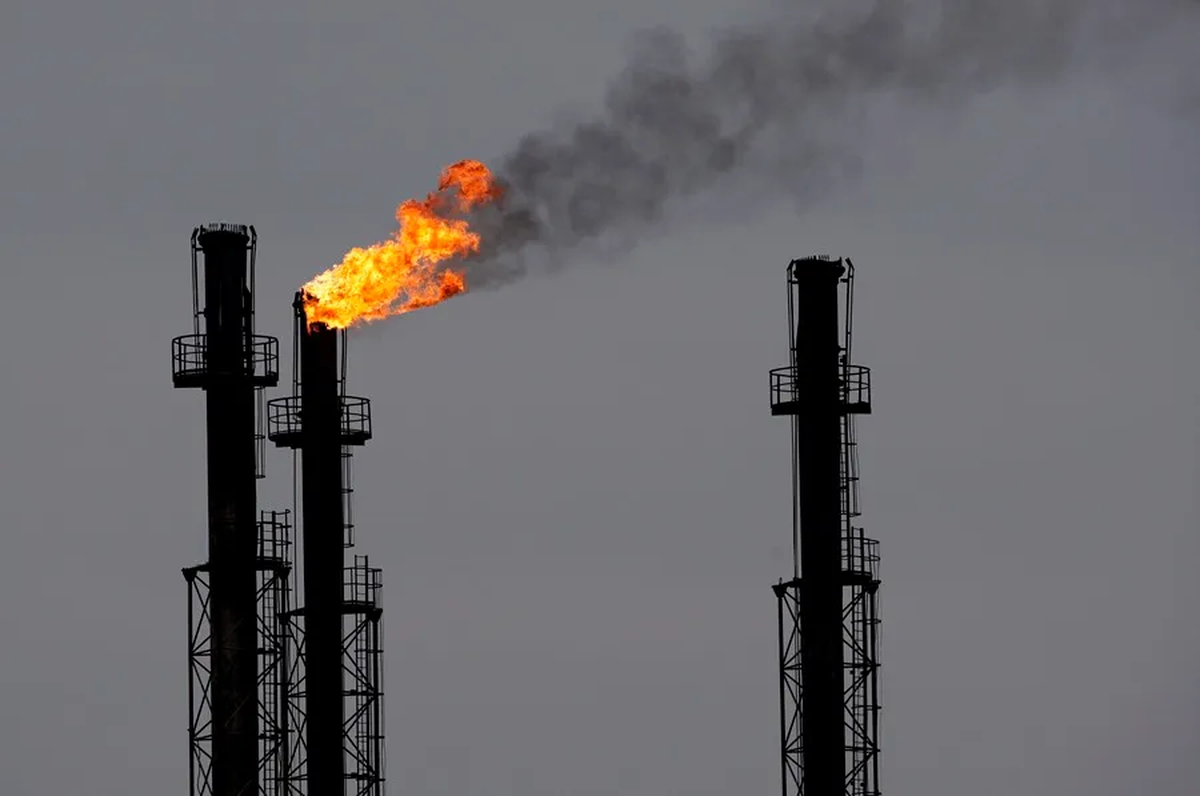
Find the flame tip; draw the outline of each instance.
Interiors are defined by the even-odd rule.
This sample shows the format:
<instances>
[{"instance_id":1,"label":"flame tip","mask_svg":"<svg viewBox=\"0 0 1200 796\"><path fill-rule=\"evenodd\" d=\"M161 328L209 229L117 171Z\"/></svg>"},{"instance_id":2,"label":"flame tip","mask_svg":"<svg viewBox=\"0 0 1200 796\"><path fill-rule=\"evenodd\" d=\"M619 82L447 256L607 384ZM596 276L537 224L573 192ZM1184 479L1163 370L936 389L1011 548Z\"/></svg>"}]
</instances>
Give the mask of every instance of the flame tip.
<instances>
[{"instance_id":1,"label":"flame tip","mask_svg":"<svg viewBox=\"0 0 1200 796\"><path fill-rule=\"evenodd\" d=\"M480 250L481 238L460 215L502 196L504 191L485 164L476 160L461 160L442 168L437 189L423 200L407 199L395 209L399 228L388 241L348 251L343 260L312 279L297 292L296 304L304 309L310 329L317 322L332 328L344 328L434 305L467 291L465 273L444 267L442 263L463 258Z\"/></svg>"}]
</instances>

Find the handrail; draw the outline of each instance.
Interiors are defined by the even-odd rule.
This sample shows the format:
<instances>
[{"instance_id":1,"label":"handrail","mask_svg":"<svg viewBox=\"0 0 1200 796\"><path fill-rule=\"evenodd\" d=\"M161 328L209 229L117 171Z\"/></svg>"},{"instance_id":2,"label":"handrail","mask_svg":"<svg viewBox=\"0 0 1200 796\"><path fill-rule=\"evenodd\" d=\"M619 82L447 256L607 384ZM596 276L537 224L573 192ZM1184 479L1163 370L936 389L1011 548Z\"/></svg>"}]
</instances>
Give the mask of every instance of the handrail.
<instances>
[{"instance_id":1,"label":"handrail","mask_svg":"<svg viewBox=\"0 0 1200 796\"><path fill-rule=\"evenodd\" d=\"M207 334L190 334L177 337L172 340L172 352L173 374L176 379L184 377L200 377L209 373L208 361ZM278 339L264 335L254 335L249 338L249 345L238 360L245 368L238 371L237 375L247 375L255 378L274 379L278 378Z\"/></svg>"},{"instance_id":2,"label":"handrail","mask_svg":"<svg viewBox=\"0 0 1200 796\"><path fill-rule=\"evenodd\" d=\"M843 571L865 573L874 578L878 578L878 567L880 559L878 540L866 536L862 529L855 527L848 533L843 533L841 540L841 552Z\"/></svg>"},{"instance_id":3,"label":"handrail","mask_svg":"<svg viewBox=\"0 0 1200 796\"><path fill-rule=\"evenodd\" d=\"M268 437L272 439L282 436L296 434L302 432L302 400L300 396L287 396L270 400L268 404ZM354 396L340 396L340 428L343 436L371 436L371 411L369 398Z\"/></svg>"},{"instance_id":4,"label":"handrail","mask_svg":"<svg viewBox=\"0 0 1200 796\"><path fill-rule=\"evenodd\" d=\"M343 593L346 600L355 602L375 604L378 599L378 595L382 588L382 572L380 568L370 566L369 561L366 556L355 556L353 564L344 567L343 574Z\"/></svg>"},{"instance_id":5,"label":"handrail","mask_svg":"<svg viewBox=\"0 0 1200 796\"><path fill-rule=\"evenodd\" d=\"M869 368L861 365L842 365L839 381L839 396L841 403L848 405L870 403L871 387L871 376ZM801 389L796 368L790 365L770 370L771 402L773 406L798 401Z\"/></svg>"}]
</instances>

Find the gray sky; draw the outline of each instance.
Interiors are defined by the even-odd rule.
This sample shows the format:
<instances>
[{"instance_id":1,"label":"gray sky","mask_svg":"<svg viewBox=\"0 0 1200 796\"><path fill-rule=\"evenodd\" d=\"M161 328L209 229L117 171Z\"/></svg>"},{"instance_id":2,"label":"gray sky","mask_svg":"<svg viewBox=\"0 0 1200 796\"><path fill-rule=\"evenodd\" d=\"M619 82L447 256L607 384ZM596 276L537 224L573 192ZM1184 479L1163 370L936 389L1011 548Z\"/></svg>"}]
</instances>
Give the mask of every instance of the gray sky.
<instances>
[{"instance_id":1,"label":"gray sky","mask_svg":"<svg viewBox=\"0 0 1200 796\"><path fill-rule=\"evenodd\" d=\"M375 401L376 438L356 460L358 550L386 569L388 774L393 793L513 796L770 793L778 788L773 581L787 574L789 447L785 422L768 417L767 370L787 360L785 263L815 250L854 257L859 269L856 358L874 368L876 414L859 424L866 527L883 542L883 789L892 794L1191 794L1200 732L1197 656L1198 403L1200 147L1186 92L1167 80L1194 28L1115 81L1079 77L1035 98L994 90L950 123L882 109L859 179L800 216L785 202L748 219L678 225L620 259L476 295L382 324L352 344L352 386ZM0 10L0 228L2 232L0 474L0 790L9 795L163 793L186 788L185 598L179 570L204 556L205 499L202 395L171 390L168 340L190 329L187 239L195 224L220 219L258 225L261 331L286 338L291 292L347 249L388 235L396 202L431 189L444 162L502 155L519 135L597 98L634 29L663 21L692 34L736 20L744 7L724 0L540 0L328 4L18 3ZM273 453L261 503L284 506L290 497L289 459Z\"/></svg>"}]
</instances>

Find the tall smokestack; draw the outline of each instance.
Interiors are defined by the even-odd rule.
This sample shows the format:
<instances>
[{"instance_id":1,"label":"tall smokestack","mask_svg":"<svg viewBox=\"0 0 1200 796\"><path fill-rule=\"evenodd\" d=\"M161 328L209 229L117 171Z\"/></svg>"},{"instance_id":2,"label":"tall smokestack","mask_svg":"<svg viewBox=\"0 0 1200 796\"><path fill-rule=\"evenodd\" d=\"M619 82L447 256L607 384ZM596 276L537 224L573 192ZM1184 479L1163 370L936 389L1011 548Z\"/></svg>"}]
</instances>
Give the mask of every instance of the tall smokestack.
<instances>
[{"instance_id":1,"label":"tall smokestack","mask_svg":"<svg viewBox=\"0 0 1200 796\"><path fill-rule=\"evenodd\" d=\"M842 613L839 484L840 457L838 283L845 270L839 261L810 260L793 269L796 282L795 378L798 385L803 385L802 402L794 417L798 473L800 536L801 657L804 688L803 734L806 794L843 794L845 773L843 696Z\"/></svg>"},{"instance_id":2,"label":"tall smokestack","mask_svg":"<svg viewBox=\"0 0 1200 796\"><path fill-rule=\"evenodd\" d=\"M298 298L300 365L300 389L303 519L303 585L306 659L308 793L336 796L344 792L342 633L344 519L343 512L342 430L337 330L322 324L308 325Z\"/></svg>"},{"instance_id":3,"label":"tall smokestack","mask_svg":"<svg viewBox=\"0 0 1200 796\"><path fill-rule=\"evenodd\" d=\"M352 447L362 445L371 437L370 400L345 394L345 333L322 322L309 323L302 293L297 293L294 304L297 369L294 395L269 401L268 437L278 446L297 450L301 453L302 541L302 607L293 613L303 621L303 704L292 694L290 706L304 715L306 793L341 796L349 780L356 782L357 793L379 795L383 788L380 604L381 573L362 558L346 569L343 550L350 545L348 456ZM300 776L297 772L287 775L290 782ZM348 698L354 699L349 712L346 707Z\"/></svg>"},{"instance_id":4,"label":"tall smokestack","mask_svg":"<svg viewBox=\"0 0 1200 796\"><path fill-rule=\"evenodd\" d=\"M870 412L869 370L850 364L854 268L846 261L815 257L791 262L788 269L791 365L772 371L772 414L791 417L793 496L793 554L791 579L773 587L779 604L781 767L783 796L878 795L877 609L877 543L857 527L857 464L854 416ZM844 324L838 319L843 285L846 294Z\"/></svg>"},{"instance_id":5,"label":"tall smokestack","mask_svg":"<svg viewBox=\"0 0 1200 796\"><path fill-rule=\"evenodd\" d=\"M208 505L208 564L184 570L191 583L201 570L208 573L208 616L210 663L207 686L211 712L211 746L201 765L211 765L210 778L196 774L198 744L208 742L197 718L198 705L193 703L190 728L193 766L192 789L198 789L197 777L208 782L213 796L241 796L258 793L259 750L256 573L257 543L256 480L258 476L255 390L277 383L277 340L254 335L253 272L255 241L253 227L214 223L196 229L192 237L194 333L173 340L173 378L176 388L199 387L206 392ZM203 307L197 259L203 253Z\"/></svg>"}]
</instances>

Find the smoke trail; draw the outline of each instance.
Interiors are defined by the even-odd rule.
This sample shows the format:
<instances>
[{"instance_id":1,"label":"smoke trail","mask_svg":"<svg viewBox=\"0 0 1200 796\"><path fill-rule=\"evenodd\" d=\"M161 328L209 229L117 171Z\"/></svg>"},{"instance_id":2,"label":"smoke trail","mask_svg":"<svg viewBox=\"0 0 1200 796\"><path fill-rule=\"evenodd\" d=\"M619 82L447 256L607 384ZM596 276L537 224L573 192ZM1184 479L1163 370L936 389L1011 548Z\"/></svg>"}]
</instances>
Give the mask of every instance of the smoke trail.
<instances>
[{"instance_id":1,"label":"smoke trail","mask_svg":"<svg viewBox=\"0 0 1200 796\"><path fill-rule=\"evenodd\" d=\"M823 190L853 159L853 145L837 122L857 105L883 95L940 111L951 110L984 91L1001 86L1046 87L1073 69L1121 66L1142 51L1155 33L1181 24L1197 31L1200 2L1189 0L871 0L820 14L782 3L759 24L715 34L707 58L697 63L679 35L662 29L638 37L626 67L609 87L602 108L592 117L522 138L496 169L507 190L506 200L472 220L486 241L485 249L467 265L471 287L495 286L522 277L536 259L554 267L584 246L590 251L621 250L662 222L675 202L738 185L765 200L786 192Z\"/></svg>"}]
</instances>

